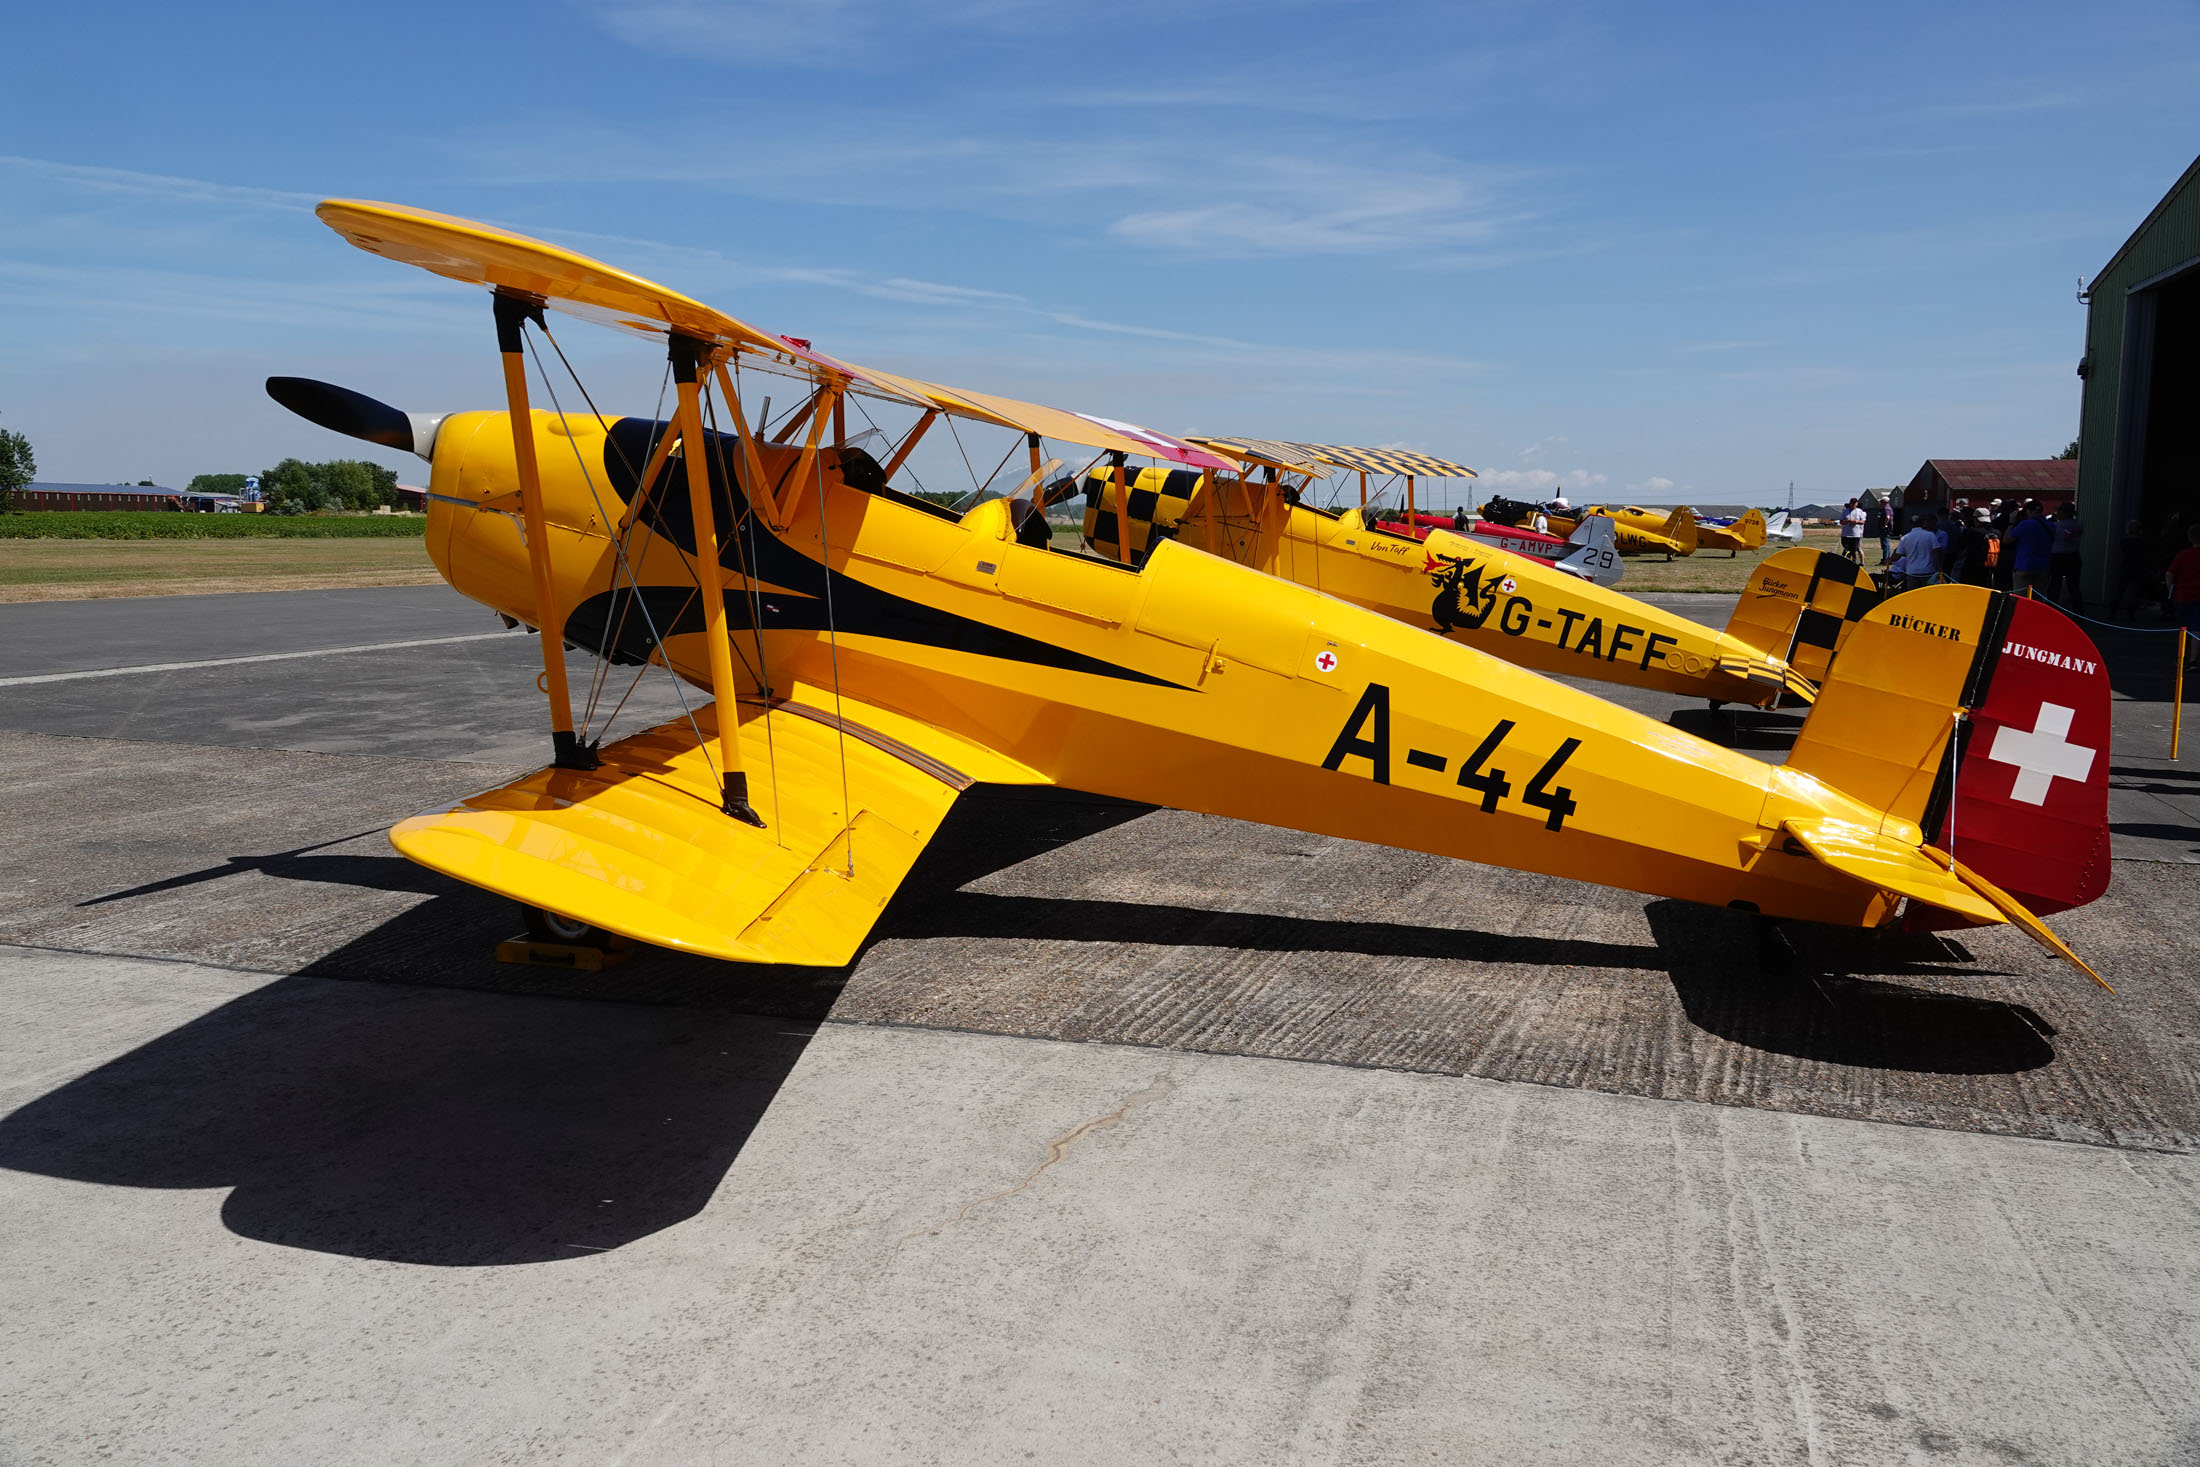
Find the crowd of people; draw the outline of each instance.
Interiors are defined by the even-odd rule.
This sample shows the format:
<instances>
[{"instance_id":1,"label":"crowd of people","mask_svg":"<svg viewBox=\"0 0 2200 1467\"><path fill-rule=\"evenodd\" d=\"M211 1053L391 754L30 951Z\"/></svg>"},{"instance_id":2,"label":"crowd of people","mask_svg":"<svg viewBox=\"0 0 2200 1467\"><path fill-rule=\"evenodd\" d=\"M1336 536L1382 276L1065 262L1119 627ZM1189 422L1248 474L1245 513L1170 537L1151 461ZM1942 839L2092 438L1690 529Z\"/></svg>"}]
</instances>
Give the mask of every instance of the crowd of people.
<instances>
[{"instance_id":1,"label":"crowd of people","mask_svg":"<svg viewBox=\"0 0 2200 1467\"><path fill-rule=\"evenodd\" d=\"M1866 538L1878 538L1881 552L1878 570L1884 587L1894 592L1941 582L1964 583L2047 598L2074 612L2084 610L2079 580L2083 562L2084 527L2070 502L2050 512L2036 499L1919 511L1897 539L1900 512L1884 498L1867 506L1859 499L1850 499L1838 519L1843 557L1862 565ZM2194 525L2170 547L2156 546L2138 521L2128 524L2117 553L2118 582L2104 610L2125 621L2138 617L2158 597L2166 602L2179 624L2200 639L2200 525Z\"/></svg>"},{"instance_id":2,"label":"crowd of people","mask_svg":"<svg viewBox=\"0 0 2200 1467\"><path fill-rule=\"evenodd\" d=\"M1843 556L1862 565L1865 538L1877 537L1881 552L1879 568L1890 589L1908 589L1947 580L2033 594L2075 608L2080 605L2079 577L2082 564L2084 527L2068 502L2051 513L2037 500L1918 512L1910 518L1910 528L1896 539L1900 513L1882 499L1868 508L1852 498L1840 517Z\"/></svg>"}]
</instances>

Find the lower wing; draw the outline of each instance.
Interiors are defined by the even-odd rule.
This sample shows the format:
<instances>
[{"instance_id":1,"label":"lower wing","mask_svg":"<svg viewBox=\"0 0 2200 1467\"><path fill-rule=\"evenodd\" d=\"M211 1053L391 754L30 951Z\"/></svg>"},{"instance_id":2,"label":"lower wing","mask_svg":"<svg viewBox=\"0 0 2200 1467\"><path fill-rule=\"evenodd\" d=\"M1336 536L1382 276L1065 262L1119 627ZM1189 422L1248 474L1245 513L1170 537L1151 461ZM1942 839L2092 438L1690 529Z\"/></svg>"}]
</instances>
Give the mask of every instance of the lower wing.
<instances>
[{"instance_id":1,"label":"lower wing","mask_svg":"<svg viewBox=\"0 0 2200 1467\"><path fill-rule=\"evenodd\" d=\"M597 770L547 769L395 826L389 838L402 855L455 878L642 942L733 961L833 966L849 962L956 799L977 778L1029 783L1037 777L977 747L922 750L874 727L803 702L741 707L740 744L761 829L730 818L720 808L714 707L601 748Z\"/></svg>"}]
</instances>

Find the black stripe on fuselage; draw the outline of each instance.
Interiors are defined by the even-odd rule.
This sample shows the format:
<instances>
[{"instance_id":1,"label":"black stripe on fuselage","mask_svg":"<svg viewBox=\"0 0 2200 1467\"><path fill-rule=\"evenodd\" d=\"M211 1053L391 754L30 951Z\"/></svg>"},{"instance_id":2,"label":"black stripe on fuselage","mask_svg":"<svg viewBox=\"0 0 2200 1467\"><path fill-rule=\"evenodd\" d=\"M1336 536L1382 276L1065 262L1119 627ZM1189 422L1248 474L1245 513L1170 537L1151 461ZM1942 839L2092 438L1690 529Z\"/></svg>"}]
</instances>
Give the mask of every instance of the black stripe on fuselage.
<instances>
[{"instance_id":1,"label":"black stripe on fuselage","mask_svg":"<svg viewBox=\"0 0 2200 1467\"><path fill-rule=\"evenodd\" d=\"M1964 709L1974 712L1984 704L2015 609L2015 597L2008 592L1990 592L1990 602L1977 634L1978 638L1960 697ZM1974 724L1968 718L1958 719L1945 746L1928 803L1920 823L1928 841L1938 840L1954 797L1956 782L1968 751Z\"/></svg>"},{"instance_id":2,"label":"black stripe on fuselage","mask_svg":"<svg viewBox=\"0 0 2200 1467\"><path fill-rule=\"evenodd\" d=\"M755 516L742 523L749 505L731 469L740 448L731 435L715 435L708 461L722 566L787 591L729 589L724 596L729 627L749 631L761 620L763 630L825 631L873 637L1157 686L1181 688L1180 684L896 595L840 571L831 570L774 537ZM650 647L648 627L628 588L619 588L588 597L568 615L567 640L627 665L646 660ZM646 524L692 557L697 544L681 453L674 453L641 513ZM611 425L603 457L607 475L622 499L632 500L636 469L667 424L627 417ZM644 586L641 603L664 638L702 631L702 611L693 586Z\"/></svg>"}]
</instances>

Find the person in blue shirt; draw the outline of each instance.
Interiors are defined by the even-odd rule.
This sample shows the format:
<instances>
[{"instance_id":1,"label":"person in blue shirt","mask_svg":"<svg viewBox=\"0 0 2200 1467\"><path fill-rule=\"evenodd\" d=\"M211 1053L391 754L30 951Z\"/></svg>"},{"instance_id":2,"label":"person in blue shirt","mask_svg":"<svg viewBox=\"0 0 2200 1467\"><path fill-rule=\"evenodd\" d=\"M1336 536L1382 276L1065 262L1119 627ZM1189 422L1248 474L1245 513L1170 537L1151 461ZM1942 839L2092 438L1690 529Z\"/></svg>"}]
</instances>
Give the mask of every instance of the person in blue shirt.
<instances>
[{"instance_id":1,"label":"person in blue shirt","mask_svg":"<svg viewBox=\"0 0 2200 1467\"><path fill-rule=\"evenodd\" d=\"M2010 532L2004 555L2013 555L2013 589L2020 593L2030 590L2035 595L2046 595L2052 570L2053 534L2043 516L2039 502L2027 500L2023 515Z\"/></svg>"},{"instance_id":2,"label":"person in blue shirt","mask_svg":"<svg viewBox=\"0 0 2200 1467\"><path fill-rule=\"evenodd\" d=\"M1940 567L1940 540L1936 532L1935 517L1929 512L1918 516L1913 528L1898 542L1892 573L1899 578L1901 589L1913 589L1932 584L1937 577Z\"/></svg>"}]
</instances>

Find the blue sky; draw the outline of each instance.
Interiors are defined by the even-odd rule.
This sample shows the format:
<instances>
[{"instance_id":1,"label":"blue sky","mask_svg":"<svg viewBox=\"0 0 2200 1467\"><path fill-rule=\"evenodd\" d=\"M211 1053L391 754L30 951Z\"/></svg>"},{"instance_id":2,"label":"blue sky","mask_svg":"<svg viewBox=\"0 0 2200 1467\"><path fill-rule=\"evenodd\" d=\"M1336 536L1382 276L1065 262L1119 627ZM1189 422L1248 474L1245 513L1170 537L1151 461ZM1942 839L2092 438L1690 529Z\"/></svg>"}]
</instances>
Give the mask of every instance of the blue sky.
<instances>
[{"instance_id":1,"label":"blue sky","mask_svg":"<svg viewBox=\"0 0 2200 1467\"><path fill-rule=\"evenodd\" d=\"M1069 6L994 0L544 0L534 5L20 6L0 116L0 420L32 437L44 479L173 481L352 447L285 415L259 389L269 372L324 376L420 411L499 402L487 304L477 293L352 251L310 214L324 194L411 202L555 238L847 358L1173 430L1413 445L1488 468L1481 489L1773 503L1906 480L1925 456L2048 456L2075 433L2084 313L2073 297L2200 149L2200 12L2192 4L1735 6L1242 3L1202 0ZM559 331L613 407L647 410L662 368L646 349L575 323Z\"/></svg>"}]
</instances>

